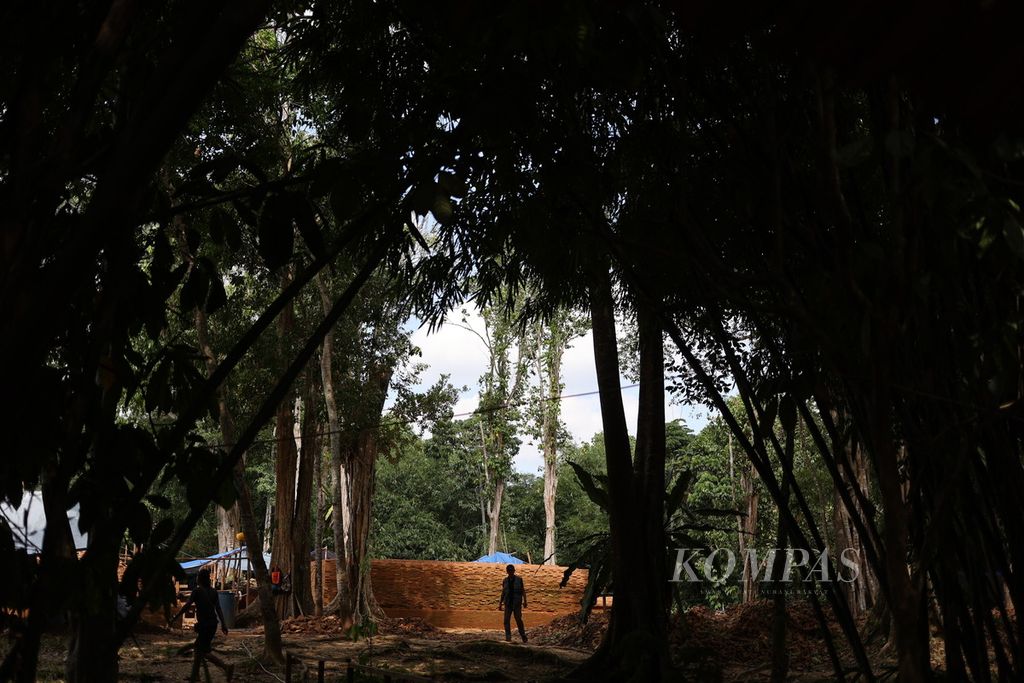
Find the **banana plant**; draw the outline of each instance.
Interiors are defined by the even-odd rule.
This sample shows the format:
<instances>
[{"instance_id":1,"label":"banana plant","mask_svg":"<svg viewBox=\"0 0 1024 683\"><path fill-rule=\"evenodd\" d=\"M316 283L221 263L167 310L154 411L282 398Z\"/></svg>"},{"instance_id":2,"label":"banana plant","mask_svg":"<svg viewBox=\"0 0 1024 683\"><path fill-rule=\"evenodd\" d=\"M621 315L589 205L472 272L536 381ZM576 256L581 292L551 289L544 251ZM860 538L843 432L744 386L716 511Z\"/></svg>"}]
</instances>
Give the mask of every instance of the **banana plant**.
<instances>
[{"instance_id":1,"label":"banana plant","mask_svg":"<svg viewBox=\"0 0 1024 683\"><path fill-rule=\"evenodd\" d=\"M693 477L692 471L684 470L678 475L666 494L664 512L665 538L669 548L695 547L701 543L692 533L719 530L732 531L703 522L707 517L733 519L741 513L735 510L711 508L689 508L686 503ZM598 596L608 592L612 586L610 533L605 531L588 535L578 540L569 547L568 555L577 557L565 569L559 587L565 587L575 571L580 568L588 568L587 584L580 602L581 606L580 619L585 623L588 619ZM609 509L608 484L607 475L589 472L579 464L570 461L574 474L588 497L607 514Z\"/></svg>"}]
</instances>

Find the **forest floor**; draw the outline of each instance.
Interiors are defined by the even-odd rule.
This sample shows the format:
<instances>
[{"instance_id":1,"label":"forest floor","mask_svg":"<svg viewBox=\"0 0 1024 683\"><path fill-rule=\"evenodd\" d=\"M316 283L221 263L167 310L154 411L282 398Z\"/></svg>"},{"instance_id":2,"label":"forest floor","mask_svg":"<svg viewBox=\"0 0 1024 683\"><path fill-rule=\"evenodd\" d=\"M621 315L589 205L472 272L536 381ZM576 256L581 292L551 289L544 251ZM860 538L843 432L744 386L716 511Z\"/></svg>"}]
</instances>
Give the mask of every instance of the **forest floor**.
<instances>
[{"instance_id":1,"label":"forest floor","mask_svg":"<svg viewBox=\"0 0 1024 683\"><path fill-rule=\"evenodd\" d=\"M396 679L402 672L437 681L558 681L589 655L601 640L608 614L597 612L588 624L580 625L574 616L563 617L547 625L528 630L529 644L503 642L503 633L494 630L436 629L421 621L405 619L383 620L378 635L353 642L345 637L334 617L289 619L282 625L284 648L300 659L293 680L302 681L304 667L316 681L316 660L327 660L327 680L342 680L346 660L392 672ZM702 608L690 609L672 630L672 653L680 663L699 681L768 681L771 657L771 603L753 603L718 612ZM195 639L192 631L178 629L171 631L145 625L121 650L121 681L180 681L188 678L191 656L183 651ZM832 681L834 677L824 638L810 608L798 604L788 611L787 647L791 681ZM257 660L262 648L261 628L232 630L228 636L218 635L214 643L217 654L236 665L235 681L284 681L284 667L266 666ZM56 634L46 637L41 655L39 681L59 681L62 677L64 638ZM874 643L867 648L877 675L894 663ZM836 625L832 629L842 660L852 666L852 658ZM210 664L211 680L224 681L223 674ZM936 648L933 665L941 664L941 648Z\"/></svg>"}]
</instances>

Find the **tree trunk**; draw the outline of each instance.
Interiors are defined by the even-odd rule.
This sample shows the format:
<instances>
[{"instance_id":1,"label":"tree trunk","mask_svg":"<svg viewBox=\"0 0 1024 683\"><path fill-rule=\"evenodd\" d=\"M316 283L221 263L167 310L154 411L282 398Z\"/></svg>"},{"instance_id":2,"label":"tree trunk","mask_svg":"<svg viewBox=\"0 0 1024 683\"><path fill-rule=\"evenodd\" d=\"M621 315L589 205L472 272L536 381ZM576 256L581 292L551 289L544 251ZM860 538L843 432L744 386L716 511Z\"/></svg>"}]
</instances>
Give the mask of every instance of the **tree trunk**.
<instances>
[{"instance_id":1,"label":"tree trunk","mask_svg":"<svg viewBox=\"0 0 1024 683\"><path fill-rule=\"evenodd\" d=\"M114 523L115 508L108 500L94 507L95 518L89 526L87 550L76 568L74 576L81 598L80 608L74 610L71 628L72 633L65 670L69 683L85 683L95 681L113 681L118 679L118 652L121 641L117 635L118 579L117 571L121 544L125 541L123 533L111 533L115 529L123 529ZM99 419L91 441L92 458L91 469L101 470L115 465L112 457L111 429L119 392L108 387L103 390L99 409L112 417ZM66 510L57 511L57 520L66 517ZM129 586L134 595L138 586Z\"/></svg>"},{"instance_id":2,"label":"tree trunk","mask_svg":"<svg viewBox=\"0 0 1024 683\"><path fill-rule=\"evenodd\" d=\"M295 507L291 533L293 556L293 572L292 589L296 604L302 613L307 615L313 612L313 599L310 572L310 559L309 536L312 506L314 470L320 443L317 433L317 396L320 392L318 374L310 368L306 373L302 421L302 433L295 499Z\"/></svg>"},{"instance_id":3,"label":"tree trunk","mask_svg":"<svg viewBox=\"0 0 1024 683\"><path fill-rule=\"evenodd\" d=\"M347 600L340 612L345 622L349 619L357 625L380 618L383 614L373 595L370 572L369 542L375 484L376 460L379 447L378 434L379 426L375 424L363 429L351 444L348 461L349 486L347 503L350 523L344 568L347 581ZM379 417L383 409L394 368L389 365L371 365L368 375L367 391L372 393L373 402L366 414Z\"/></svg>"},{"instance_id":4,"label":"tree trunk","mask_svg":"<svg viewBox=\"0 0 1024 683\"><path fill-rule=\"evenodd\" d=\"M663 675L670 669L667 643L669 609L671 593L667 572L665 521L666 462L665 403L663 331L653 312L641 306L637 313L638 319L640 360L637 434L634 467L636 502L641 506L644 547L640 569L651 588L650 602L641 609L654 637L651 653L659 659L658 666Z\"/></svg>"},{"instance_id":5,"label":"tree trunk","mask_svg":"<svg viewBox=\"0 0 1024 683\"><path fill-rule=\"evenodd\" d=\"M29 612L24 630L7 653L0 669L0 680L15 680L19 682L33 682L37 679L38 657L42 634L49 618L56 610L56 586L65 579L60 566L71 566L76 557L70 527L67 518L67 480L57 475L57 466L51 465L44 469L41 492L45 515L48 520L61 520L46 525L37 577L29 601L32 608Z\"/></svg>"},{"instance_id":6,"label":"tree trunk","mask_svg":"<svg viewBox=\"0 0 1024 683\"><path fill-rule=\"evenodd\" d=\"M92 537L90 533L90 557L79 565L79 578L83 592L91 604L89 608L79 611L72 623L72 636L65 671L68 683L92 683L96 681L117 681L119 668L116 643L117 573L118 553L116 547L110 552L109 543L103 543L107 548L93 548Z\"/></svg>"},{"instance_id":7,"label":"tree trunk","mask_svg":"<svg viewBox=\"0 0 1024 683\"><path fill-rule=\"evenodd\" d=\"M901 482L899 457L888 409L890 402L876 398L870 422L872 443L885 516L883 535L885 546L885 570L892 599L889 606L898 657L900 680L909 683L923 683L929 678L930 666L926 606L919 578L914 577L907 563L908 551L908 530L907 507ZM880 376L878 386L884 386L885 378Z\"/></svg>"},{"instance_id":8,"label":"tree trunk","mask_svg":"<svg viewBox=\"0 0 1024 683\"><path fill-rule=\"evenodd\" d=\"M271 550L273 567L281 571L283 576L293 574L294 553L291 533L295 507L296 470L298 463L298 454L293 433L294 423L291 401L283 401L276 414L275 421L275 433L276 446L275 467L274 534ZM276 610L279 618L283 619L293 615L291 594L278 594L276 598Z\"/></svg>"},{"instance_id":9,"label":"tree trunk","mask_svg":"<svg viewBox=\"0 0 1024 683\"><path fill-rule=\"evenodd\" d=\"M252 508L251 495L245 479L245 458L239 460L234 469L233 478L238 498L229 512L218 506L218 538L220 543L222 528L220 524L222 517L236 530L241 530L245 539L246 553L256 579L261 609L260 613L264 631L264 657L275 662L283 661L279 621L273 606L270 588L270 576L260 551L259 537ZM218 397L221 437L227 452L236 441L236 425L228 405L226 388L222 385L218 391ZM197 338L204 356L208 375L216 370L217 364L209 336L208 324L205 311L196 309ZM234 532L231 536L231 543L237 542Z\"/></svg>"},{"instance_id":10,"label":"tree trunk","mask_svg":"<svg viewBox=\"0 0 1024 683\"><path fill-rule=\"evenodd\" d=\"M295 503L298 462L298 452L295 435L295 419L293 411L294 393L291 389L276 409L274 426L275 452L274 536L271 546L272 566L282 572L282 576L294 575L294 541L292 525L295 514ZM289 335L294 325L294 309L290 303L278 317L278 357L284 358ZM294 615L293 601L289 592L276 595L276 611L281 620ZM286 268L282 275L282 288L287 287L291 276Z\"/></svg>"},{"instance_id":11,"label":"tree trunk","mask_svg":"<svg viewBox=\"0 0 1024 683\"><path fill-rule=\"evenodd\" d=\"M273 496L268 496L264 517L264 521L262 539L262 551L269 554L271 549L272 534L273 526L272 526L274 506L274 501Z\"/></svg>"},{"instance_id":12,"label":"tree trunk","mask_svg":"<svg viewBox=\"0 0 1024 683\"><path fill-rule=\"evenodd\" d=\"M558 480L557 475L557 464L554 451L550 455L545 451L544 486L545 534L544 549L544 564L551 565L557 565L556 550L556 529L555 506Z\"/></svg>"},{"instance_id":13,"label":"tree trunk","mask_svg":"<svg viewBox=\"0 0 1024 683\"><path fill-rule=\"evenodd\" d=\"M493 497L489 504L488 511L489 530L488 531L488 554L494 554L498 549L498 545L500 530L500 516L503 499L504 489L506 483L504 477L497 477L495 481L494 492Z\"/></svg>"},{"instance_id":14,"label":"tree trunk","mask_svg":"<svg viewBox=\"0 0 1024 683\"><path fill-rule=\"evenodd\" d=\"M866 553L863 542L841 496L837 490L835 494L834 507L834 524L836 536L835 552L837 560L844 551L852 551L859 558L866 558ZM860 569L855 579L842 584L852 616L858 617L866 612L874 603L876 590L873 586L874 574L869 563L858 560ZM844 485L851 488L858 488L866 498L869 492L868 483L868 474L862 451L855 442L849 439L843 448L844 452L840 456L848 459L855 480L851 481L844 475ZM856 514L865 517L865 513L856 495L852 495Z\"/></svg>"},{"instance_id":15,"label":"tree trunk","mask_svg":"<svg viewBox=\"0 0 1024 683\"><path fill-rule=\"evenodd\" d=\"M665 561L664 524L664 475L665 447L663 381L664 369L661 331L644 310L638 311L641 336L640 387L635 473L619 384L619 364L612 293L608 273L600 272L592 282L590 297L595 359L606 448L613 590L615 597L606 635L597 651L572 674L576 677L609 680L637 680L656 681L668 678L671 668L667 645L669 590ZM627 648L631 656L622 656Z\"/></svg>"},{"instance_id":16,"label":"tree trunk","mask_svg":"<svg viewBox=\"0 0 1024 683\"><path fill-rule=\"evenodd\" d=\"M787 608L786 583L782 582L783 563L776 559L768 569L771 573L773 584L772 650L770 683L782 683L787 679L789 659L786 649L786 626ZM789 504L795 438L793 426L789 426L783 421L785 432L785 442L782 454L783 479L781 483L781 496L778 504L780 508ZM782 513L780 509L777 530L775 548L780 549L787 547L787 534Z\"/></svg>"},{"instance_id":17,"label":"tree trunk","mask_svg":"<svg viewBox=\"0 0 1024 683\"><path fill-rule=\"evenodd\" d=\"M308 436L296 439L294 433L296 426L292 410L287 406L277 412L276 423L278 457L275 463L277 482L275 498L275 540L272 551L272 564L290 578L290 591L277 596L277 612L281 618L311 613L313 609L309 570L309 535L313 472L313 452L319 447L315 435L315 409L307 402L298 401L302 413L300 433ZM318 390L313 373L307 372L303 393L308 401Z\"/></svg>"},{"instance_id":18,"label":"tree trunk","mask_svg":"<svg viewBox=\"0 0 1024 683\"><path fill-rule=\"evenodd\" d=\"M504 477L496 475L493 479L493 492L489 501L484 498L492 486L492 478L489 455L483 421L481 420L479 425L483 463L484 485L481 498L481 503L487 531L486 554L492 555L497 551L500 528L500 514L503 498L505 483ZM499 446L497 450L500 455L501 451L499 435Z\"/></svg>"},{"instance_id":19,"label":"tree trunk","mask_svg":"<svg viewBox=\"0 0 1024 683\"><path fill-rule=\"evenodd\" d=\"M333 367L333 334L329 333L323 338L320 371L328 422L330 452L332 516L332 529L336 560L336 599L332 604L336 605L336 610L347 598L347 578L341 567L345 567L346 549L345 521L347 502L346 493L349 483L343 456L342 437L334 388ZM326 316L331 307L331 301L326 282L319 274L315 279L320 295L321 303Z\"/></svg>"},{"instance_id":20,"label":"tree trunk","mask_svg":"<svg viewBox=\"0 0 1024 683\"><path fill-rule=\"evenodd\" d=\"M217 524L218 552L223 553L238 546L237 534L241 529L237 502L226 510L220 506L216 506ZM233 416L228 405L226 388L222 385L217 392L220 431L225 453L229 451L235 440L236 430ZM197 307L195 313L197 340L205 361L208 376L215 372L217 363L210 339L206 313L201 307ZM244 468L244 464L240 462L238 466Z\"/></svg>"},{"instance_id":21,"label":"tree trunk","mask_svg":"<svg viewBox=\"0 0 1024 683\"><path fill-rule=\"evenodd\" d=\"M240 529L239 512L236 504L226 510L218 505L216 508L218 553L223 553L238 546L236 535ZM209 377L217 370L218 363L211 341L206 310L201 306L197 306L194 313L198 345ZM219 423L225 454L233 447L236 430L233 417L228 405L226 388L223 384L217 390L216 394L219 416ZM191 270L196 260L187 242L185 219L179 215L173 221L178 241L178 247L184 261ZM170 181L164 178L169 193L173 192Z\"/></svg>"},{"instance_id":22,"label":"tree trunk","mask_svg":"<svg viewBox=\"0 0 1024 683\"><path fill-rule=\"evenodd\" d=\"M545 515L544 564L556 565L556 526L555 507L558 481L557 462L557 445L560 407L558 401L561 391L560 370L566 337L556 316L549 327L547 343L544 343L543 327L538 323L537 333L536 364L541 402L541 440L544 463L544 486L543 499Z\"/></svg>"},{"instance_id":23,"label":"tree trunk","mask_svg":"<svg viewBox=\"0 0 1024 683\"><path fill-rule=\"evenodd\" d=\"M281 639L280 625L271 590L270 574L260 550L259 536L253 512L250 490L240 469L236 468L234 472L234 479L237 492L241 526L246 540L246 551L256 579L261 620L264 628L264 658L277 663L284 663Z\"/></svg>"},{"instance_id":24,"label":"tree trunk","mask_svg":"<svg viewBox=\"0 0 1024 683\"><path fill-rule=\"evenodd\" d=\"M315 475L316 503L314 515L314 544L316 551L314 590L314 616L322 616L324 604L323 600L324 594L323 567L323 525L324 501L322 447L318 447L315 451Z\"/></svg>"},{"instance_id":25,"label":"tree trunk","mask_svg":"<svg viewBox=\"0 0 1024 683\"><path fill-rule=\"evenodd\" d=\"M347 613L351 616L352 622L357 625L378 619L382 613L373 596L370 573L369 540L372 517L372 506L375 487L375 471L377 440L375 428L370 428L361 435L350 454L350 484L349 505L352 527L349 535L350 543L346 550L345 572L349 598Z\"/></svg>"},{"instance_id":26,"label":"tree trunk","mask_svg":"<svg viewBox=\"0 0 1024 683\"><path fill-rule=\"evenodd\" d=\"M759 495L756 491L755 485L756 473L752 464L741 471L740 484L744 497L745 515L740 517L740 556L746 558L746 549L753 546L757 529L759 508ZM745 604L751 602L757 598L757 587L753 572L750 564L744 561L742 580L743 587L742 600Z\"/></svg>"}]
</instances>

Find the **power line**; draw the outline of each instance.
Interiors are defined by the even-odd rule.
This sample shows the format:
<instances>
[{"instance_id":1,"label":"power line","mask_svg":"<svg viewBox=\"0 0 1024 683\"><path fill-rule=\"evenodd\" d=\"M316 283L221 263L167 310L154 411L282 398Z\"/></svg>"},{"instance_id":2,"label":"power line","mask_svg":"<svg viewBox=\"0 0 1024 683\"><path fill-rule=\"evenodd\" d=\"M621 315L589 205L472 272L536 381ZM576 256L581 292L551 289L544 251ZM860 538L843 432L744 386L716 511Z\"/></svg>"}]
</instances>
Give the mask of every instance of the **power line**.
<instances>
[{"instance_id":1,"label":"power line","mask_svg":"<svg viewBox=\"0 0 1024 683\"><path fill-rule=\"evenodd\" d=\"M524 400L511 403L506 403L485 409L480 409L452 414L449 419L469 417L476 415L488 414L512 408L530 405L530 401ZM411 418L404 420L397 420L383 421L361 428L366 429L388 427L419 423L423 421L423 418ZM543 401L552 402L574 398L590 396L599 394L600 390L594 390L543 398ZM347 428L336 430L327 430L315 432L311 437L320 437L347 432ZM250 446L274 444L282 439L279 438L255 439ZM210 448L231 448L236 444L230 443L215 443L206 445ZM620 390L637 388L639 383L620 386Z\"/></svg>"}]
</instances>

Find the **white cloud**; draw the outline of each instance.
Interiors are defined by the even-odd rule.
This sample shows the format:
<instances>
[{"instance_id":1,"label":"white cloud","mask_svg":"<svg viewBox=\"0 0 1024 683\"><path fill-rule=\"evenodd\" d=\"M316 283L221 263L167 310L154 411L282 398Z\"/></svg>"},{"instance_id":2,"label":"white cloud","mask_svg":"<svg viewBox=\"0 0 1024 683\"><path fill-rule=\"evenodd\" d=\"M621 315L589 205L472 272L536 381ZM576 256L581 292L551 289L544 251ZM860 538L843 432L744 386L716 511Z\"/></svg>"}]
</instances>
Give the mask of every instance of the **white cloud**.
<instances>
[{"instance_id":1,"label":"white cloud","mask_svg":"<svg viewBox=\"0 0 1024 683\"><path fill-rule=\"evenodd\" d=\"M446 323L433 333L429 333L426 326L420 327L412 333L412 342L422 350L422 361L428 365L421 378L423 385L430 386L443 374L450 374L450 382L457 388L468 387L467 392L463 392L463 399L467 394L472 394L473 400L470 410L475 407L476 387L479 379L486 369L488 361L488 353L483 341L470 331L451 323ZM482 331L484 324L477 314L471 313L467 320L467 326ZM453 316L453 320L458 320L458 316Z\"/></svg>"},{"instance_id":2,"label":"white cloud","mask_svg":"<svg viewBox=\"0 0 1024 683\"><path fill-rule=\"evenodd\" d=\"M474 333L462 328L459 313L450 316L456 324L446 324L430 335L424 326L414 331L412 341L422 349L422 361L428 365L421 378L423 387L431 385L443 374L449 374L451 383L458 388L467 387L460 395L455 407L455 414L472 412L478 403L478 381L486 369L488 357L485 345ZM592 334L588 334L575 340L564 355L562 372L563 384L562 419L575 442L588 440L602 430L600 407L594 363ZM697 432L707 421L707 417L697 408L669 404L670 397L666 394L666 416L667 420L682 419ZM513 464L519 472L539 473L544 460L537 446L525 442ZM635 434L638 405L638 388L623 388L622 394L627 426L631 434ZM483 332L483 323L479 315L474 312L467 317L467 326ZM620 386L626 387L632 383L620 376Z\"/></svg>"}]
</instances>

